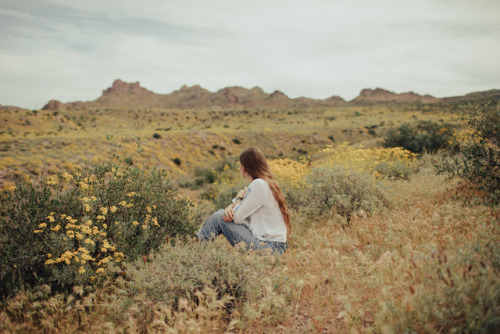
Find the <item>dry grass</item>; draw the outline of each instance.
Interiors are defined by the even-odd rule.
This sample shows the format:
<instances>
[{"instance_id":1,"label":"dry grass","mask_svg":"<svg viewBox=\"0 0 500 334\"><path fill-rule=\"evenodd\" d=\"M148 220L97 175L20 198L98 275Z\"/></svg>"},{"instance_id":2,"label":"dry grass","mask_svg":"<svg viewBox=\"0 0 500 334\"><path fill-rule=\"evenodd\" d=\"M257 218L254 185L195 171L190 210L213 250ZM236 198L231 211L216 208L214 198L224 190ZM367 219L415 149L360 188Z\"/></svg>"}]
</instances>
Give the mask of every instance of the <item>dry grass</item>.
<instances>
[{"instance_id":1,"label":"dry grass","mask_svg":"<svg viewBox=\"0 0 500 334\"><path fill-rule=\"evenodd\" d=\"M168 169L174 175L191 175L196 167L214 163L221 158L239 154L243 146L260 146L269 156L293 158L316 151L332 143L332 138L337 142L348 141L362 144L373 148L387 130L403 123L421 120L443 121L455 123L462 122L454 114L437 106L405 106L401 107L373 106L349 106L326 109L292 110L259 110L237 111L142 109L104 109L53 111L4 110L0 115L0 186L25 175L38 175L43 172L51 173L96 159L104 159L110 148L104 137L110 133L124 146L133 149L137 137L141 137L145 154L137 162ZM178 167L173 160L178 157L183 163ZM376 136L368 134L368 127L376 132ZM234 143L233 139L239 139L241 144ZM152 138L155 133L161 138Z\"/></svg>"},{"instance_id":2,"label":"dry grass","mask_svg":"<svg viewBox=\"0 0 500 334\"><path fill-rule=\"evenodd\" d=\"M429 272L417 270L439 254L454 257L472 239L478 236L481 222L498 220L498 212L485 207L463 207L459 202L450 200L447 190L455 185L444 182L443 178L429 173L424 170L407 182L397 180L394 184L397 204L390 214L354 220L349 228L343 228L333 220L318 222L310 221L299 215L294 221L295 234L291 238L291 251L284 254L284 274L300 280L301 293L289 322L285 324L288 332L303 332L307 330L323 332L396 332L397 314L392 315L386 310L388 302L398 295L401 300L409 296L417 282L424 282ZM498 242L500 238L497 234L491 237ZM498 288L499 281L497 275L496 282ZM429 288L422 284L422 289Z\"/></svg>"},{"instance_id":3,"label":"dry grass","mask_svg":"<svg viewBox=\"0 0 500 334\"><path fill-rule=\"evenodd\" d=\"M184 244L161 251L165 253L145 259L134 275L142 275L140 280L131 280L129 274L118 271L102 286L88 290L78 287L70 295L52 294L48 288L27 289L3 302L0 312L0 332L69 332L216 333L230 332L259 333L397 333L405 330L419 332L479 331L475 325L498 321L500 283L498 246L500 237L498 225L500 210L478 204L465 205L453 195L457 190L457 183L435 175L431 164L436 157L424 156L419 162L419 171L407 181L399 180L390 182L394 194L394 206L390 211L366 217L354 216L348 227L330 216L312 218L300 210L292 213L293 234L289 238L290 249L280 259L241 252L219 239L214 245ZM223 111L166 111L162 110L124 111L94 111L80 121L77 111L67 112L63 129L58 135L57 125L63 115L28 116L12 113L9 128L0 136L5 149L1 153L3 167L11 170L4 181L31 168L58 168L69 162L76 164L103 155L108 149L102 136L111 132L126 147L133 149L136 135L144 138L145 155L137 162L164 167L187 178L196 166L206 165L238 152L244 146L259 145L274 158L282 152L286 158L300 155L296 149L317 150L331 142L328 136L334 136L337 142L346 140L374 147L379 138L369 135L364 127L377 124L377 135L383 134L390 127L414 120L437 120L441 118L448 122L459 122L455 115L441 110L398 109L380 107L350 107L324 110L255 112L227 114ZM175 257L179 259L176 270L213 265L215 276L203 289L183 285L182 274L172 283L183 287L184 295L174 303L147 295L160 281L166 255ZM231 268L256 268L255 292L244 299L229 294L220 294L217 285L221 277L233 280ZM45 117L36 131L31 127L27 136L23 118ZM176 166L170 159L181 158L182 166ZM85 129L72 129L79 120ZM156 131L162 136L159 140L151 137ZM241 145L234 143L233 138L241 139ZM154 284L147 278L156 275Z\"/></svg>"},{"instance_id":4,"label":"dry grass","mask_svg":"<svg viewBox=\"0 0 500 334\"><path fill-rule=\"evenodd\" d=\"M451 281L460 289L472 282L484 282L474 288L475 292L462 297L470 314L481 310L474 320L480 324L490 318L498 320L500 279L494 257L500 238L498 227L499 210L483 206L465 206L448 194L457 184L434 174L429 162L434 157L423 157L419 172L408 181L393 181L395 208L389 213L364 218L354 217L349 227L343 227L334 219L315 220L300 212L293 213L293 233L289 240L291 248L279 259L239 253L220 238L214 245L181 244L137 267L134 275L141 275L141 281L111 280L99 289L89 292L77 290L70 296L40 297L44 293L27 291L9 300L0 315L3 325L0 329L12 332L39 330L43 328L51 332L139 332L168 333L243 332L250 333L276 332L287 333L393 333L409 330L417 332L448 332L458 325L472 326L471 320L461 315L447 315L446 310L461 291L452 290ZM165 264L161 257L185 259L180 264L198 266L196 255L214 265L220 275L227 275L229 268L254 266L259 274L257 289L251 298L238 300L226 294L222 296L209 286L173 304L141 292L161 283L161 273ZM468 268L460 261L470 255L485 268L482 272ZM493 306L489 314L481 308L487 301ZM470 245L478 240L479 252L471 251ZM155 275L155 283L148 287L148 275ZM487 242L493 243L493 253L487 253ZM168 284L183 284L181 278ZM433 313L445 314L440 318ZM475 278L468 281L466 275ZM132 289L130 284L139 284Z\"/></svg>"}]
</instances>

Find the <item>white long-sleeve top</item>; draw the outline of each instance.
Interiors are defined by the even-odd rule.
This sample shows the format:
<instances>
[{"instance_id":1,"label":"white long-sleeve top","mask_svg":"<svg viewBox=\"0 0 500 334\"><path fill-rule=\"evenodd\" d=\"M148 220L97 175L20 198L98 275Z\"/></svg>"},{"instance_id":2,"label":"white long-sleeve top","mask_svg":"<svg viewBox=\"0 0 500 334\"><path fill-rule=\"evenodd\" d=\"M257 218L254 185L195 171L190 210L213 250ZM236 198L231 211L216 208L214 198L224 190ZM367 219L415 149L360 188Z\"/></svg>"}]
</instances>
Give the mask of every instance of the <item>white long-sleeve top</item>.
<instances>
[{"instance_id":1,"label":"white long-sleeve top","mask_svg":"<svg viewBox=\"0 0 500 334\"><path fill-rule=\"evenodd\" d=\"M257 178L251 182L247 189L244 199L234 208L234 214L233 221L238 224L248 223L249 217L249 227L255 237L261 240L270 241L286 242L287 236L287 231L285 223L277 202L267 182L261 178Z\"/></svg>"}]
</instances>

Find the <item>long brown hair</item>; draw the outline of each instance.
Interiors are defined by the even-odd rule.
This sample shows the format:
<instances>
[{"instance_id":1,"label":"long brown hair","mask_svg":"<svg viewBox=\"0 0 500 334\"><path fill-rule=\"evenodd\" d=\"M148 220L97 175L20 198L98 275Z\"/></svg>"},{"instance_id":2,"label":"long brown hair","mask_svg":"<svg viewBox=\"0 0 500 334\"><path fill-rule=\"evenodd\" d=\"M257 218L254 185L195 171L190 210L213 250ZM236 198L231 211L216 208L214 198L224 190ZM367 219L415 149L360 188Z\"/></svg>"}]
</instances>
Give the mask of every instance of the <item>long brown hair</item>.
<instances>
[{"instance_id":1,"label":"long brown hair","mask_svg":"<svg viewBox=\"0 0 500 334\"><path fill-rule=\"evenodd\" d=\"M244 171L254 179L261 178L267 182L277 202L285 222L288 234L291 234L291 227L290 220L285 199L278 184L275 180L273 175L267 163L264 153L259 148L253 147L249 147L242 152L239 158L241 165L243 165Z\"/></svg>"}]
</instances>

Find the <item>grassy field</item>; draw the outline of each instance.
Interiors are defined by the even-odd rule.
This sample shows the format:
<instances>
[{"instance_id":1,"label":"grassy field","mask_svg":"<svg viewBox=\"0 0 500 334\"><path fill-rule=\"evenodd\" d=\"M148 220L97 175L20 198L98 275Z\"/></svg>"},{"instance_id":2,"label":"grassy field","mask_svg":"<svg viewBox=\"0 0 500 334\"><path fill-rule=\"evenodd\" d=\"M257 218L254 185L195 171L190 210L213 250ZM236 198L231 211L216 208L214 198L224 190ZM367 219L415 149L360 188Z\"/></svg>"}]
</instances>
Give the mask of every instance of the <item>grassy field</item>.
<instances>
[{"instance_id":1,"label":"grassy field","mask_svg":"<svg viewBox=\"0 0 500 334\"><path fill-rule=\"evenodd\" d=\"M0 303L0 332L62 332L222 333L227 332L266 333L395 333L494 332L500 327L500 252L499 208L464 199L478 195L462 188L457 179L449 180L435 173L434 165L441 156L425 154L412 163L413 174L404 178L374 178L373 183L382 186L390 204L372 212L361 205L347 219L329 211L311 210L307 188L296 188L291 174L303 175L303 170L327 160L318 152L327 145L348 142L365 147L366 157L373 157L385 133L393 127L422 120L442 121L462 127L464 123L456 112L436 106L381 106L354 106L320 110L224 111L119 110L51 112L10 112L3 115L2 152L2 181L5 186L26 174L55 173L61 169L106 156L112 145L103 136L110 134L129 151L134 151L136 138L141 136L143 152L135 157L137 165L162 167L185 187L184 192L194 200L191 216L200 223L214 210L216 202L200 198L209 185L194 186L200 170L211 170L226 163L246 146L259 145L275 163L291 196L303 193L303 198L291 203L292 233L289 238L290 249L280 258L231 248L222 237L212 244L200 244L191 239L169 243L137 260L110 268L108 277L98 285L78 285L66 292L56 292L48 285L22 289ZM218 172L219 198L231 188L224 178L232 172L229 168ZM314 156L285 165L281 159L295 159L301 156ZM353 150L353 161L359 161L359 151Z\"/></svg>"},{"instance_id":2,"label":"grassy field","mask_svg":"<svg viewBox=\"0 0 500 334\"><path fill-rule=\"evenodd\" d=\"M460 117L449 108L429 105L417 106L381 106L353 106L324 109L302 110L243 110L231 111L189 110L114 110L110 109L55 111L6 110L1 112L0 125L0 183L9 185L23 175L49 174L97 159L106 159L111 143L105 140L106 135L114 135L114 140L130 150L135 149L137 138L141 138L144 154L137 157L137 162L169 170L174 175L193 176L195 169L201 166L212 166L222 159L232 156L237 156L244 147L253 146L261 147L269 157L285 156L291 158L313 153L329 144L346 142L362 144L368 147L376 146L387 129L422 120L442 121L461 124ZM180 166L173 162L176 158L180 159Z\"/></svg>"}]
</instances>

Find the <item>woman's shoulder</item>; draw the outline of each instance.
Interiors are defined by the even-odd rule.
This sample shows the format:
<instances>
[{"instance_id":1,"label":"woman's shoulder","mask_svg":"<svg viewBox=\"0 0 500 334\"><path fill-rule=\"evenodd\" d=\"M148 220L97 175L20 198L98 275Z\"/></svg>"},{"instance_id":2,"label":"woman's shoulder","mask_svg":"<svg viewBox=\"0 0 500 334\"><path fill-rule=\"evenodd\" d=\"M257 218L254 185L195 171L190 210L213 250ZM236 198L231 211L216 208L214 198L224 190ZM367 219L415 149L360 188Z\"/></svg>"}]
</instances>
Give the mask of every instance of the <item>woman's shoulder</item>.
<instances>
[{"instance_id":1,"label":"woman's shoulder","mask_svg":"<svg viewBox=\"0 0 500 334\"><path fill-rule=\"evenodd\" d=\"M251 184L260 185L268 185L267 181L263 180L265 179L259 178L254 179L251 183Z\"/></svg>"},{"instance_id":2,"label":"woman's shoulder","mask_svg":"<svg viewBox=\"0 0 500 334\"><path fill-rule=\"evenodd\" d=\"M267 182L264 179L258 178L252 181L249 186L250 187L254 189L265 189L269 188L269 186Z\"/></svg>"}]
</instances>

